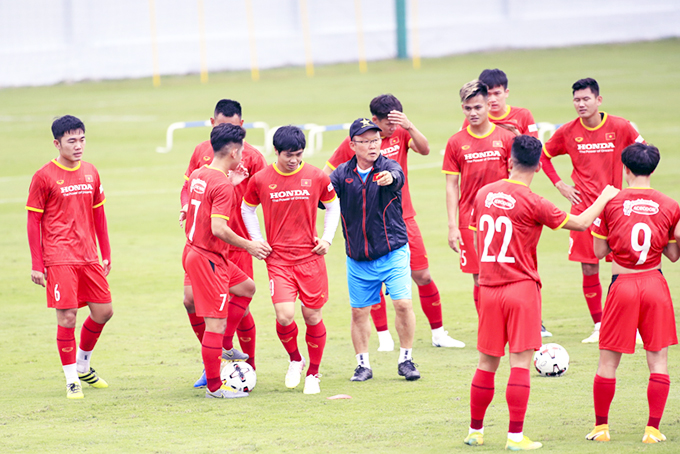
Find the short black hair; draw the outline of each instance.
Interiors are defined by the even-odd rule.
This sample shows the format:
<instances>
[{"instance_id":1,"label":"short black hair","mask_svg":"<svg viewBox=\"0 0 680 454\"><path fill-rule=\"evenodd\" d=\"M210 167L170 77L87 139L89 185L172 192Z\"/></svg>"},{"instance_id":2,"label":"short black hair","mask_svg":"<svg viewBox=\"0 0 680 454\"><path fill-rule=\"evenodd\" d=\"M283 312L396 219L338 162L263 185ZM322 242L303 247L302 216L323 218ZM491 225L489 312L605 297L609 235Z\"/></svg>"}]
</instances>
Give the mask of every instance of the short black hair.
<instances>
[{"instance_id":1,"label":"short black hair","mask_svg":"<svg viewBox=\"0 0 680 454\"><path fill-rule=\"evenodd\" d=\"M229 99L221 99L217 104L214 111L215 118L219 114L221 114L228 118L237 115L241 118L242 116L242 111L240 103L236 101Z\"/></svg>"},{"instance_id":2,"label":"short black hair","mask_svg":"<svg viewBox=\"0 0 680 454\"><path fill-rule=\"evenodd\" d=\"M504 90L508 88L508 80L506 74L502 70L498 69L484 69L480 74L478 79L486 85L490 89L495 87L502 86Z\"/></svg>"},{"instance_id":3,"label":"short black hair","mask_svg":"<svg viewBox=\"0 0 680 454\"><path fill-rule=\"evenodd\" d=\"M526 135L520 135L515 137L511 150L511 154L514 165L529 169L534 169L538 166L542 152L542 144L540 140L532 136Z\"/></svg>"},{"instance_id":4,"label":"short black hair","mask_svg":"<svg viewBox=\"0 0 680 454\"><path fill-rule=\"evenodd\" d=\"M291 151L293 152L306 148L306 139L303 131L298 127L291 125L279 127L273 137L273 145L277 152Z\"/></svg>"},{"instance_id":5,"label":"short black hair","mask_svg":"<svg viewBox=\"0 0 680 454\"><path fill-rule=\"evenodd\" d=\"M221 153L227 151L226 146L232 144L242 145L246 134L246 130L240 126L227 123L221 124L214 127L211 132L210 139L214 153Z\"/></svg>"},{"instance_id":6,"label":"short black hair","mask_svg":"<svg viewBox=\"0 0 680 454\"><path fill-rule=\"evenodd\" d=\"M53 135L54 139L59 140L68 132L72 132L74 131L81 130L85 133L85 128L84 124L81 120L74 116L70 115L66 115L56 118L53 122L51 128Z\"/></svg>"},{"instance_id":7,"label":"short black hair","mask_svg":"<svg viewBox=\"0 0 680 454\"><path fill-rule=\"evenodd\" d=\"M589 88L595 97L599 96L599 86L596 80L592 78L584 78L586 79L581 79L575 82L572 86L572 95L578 90Z\"/></svg>"},{"instance_id":8,"label":"short black hair","mask_svg":"<svg viewBox=\"0 0 680 454\"><path fill-rule=\"evenodd\" d=\"M479 80L475 79L467 83L461 88L459 92L461 103L463 103L469 99L481 95L486 99L488 98L488 88L486 84Z\"/></svg>"},{"instance_id":9,"label":"short black hair","mask_svg":"<svg viewBox=\"0 0 680 454\"><path fill-rule=\"evenodd\" d=\"M650 144L634 143L623 150L621 157L623 163L635 176L648 176L652 174L657 167L660 160L660 153L658 148Z\"/></svg>"},{"instance_id":10,"label":"short black hair","mask_svg":"<svg viewBox=\"0 0 680 454\"><path fill-rule=\"evenodd\" d=\"M403 113L403 107L400 101L392 94L384 94L373 98L369 106L371 114L380 120L385 119L391 111L395 110Z\"/></svg>"}]
</instances>

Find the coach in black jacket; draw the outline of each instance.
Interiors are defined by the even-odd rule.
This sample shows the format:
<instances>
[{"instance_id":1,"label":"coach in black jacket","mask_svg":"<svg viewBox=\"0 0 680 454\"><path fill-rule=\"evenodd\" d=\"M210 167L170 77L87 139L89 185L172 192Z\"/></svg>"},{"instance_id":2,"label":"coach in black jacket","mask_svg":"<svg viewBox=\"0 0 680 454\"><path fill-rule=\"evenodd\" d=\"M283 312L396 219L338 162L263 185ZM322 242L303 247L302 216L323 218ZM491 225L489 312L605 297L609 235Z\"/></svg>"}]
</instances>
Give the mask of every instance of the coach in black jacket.
<instances>
[{"instance_id":1,"label":"coach in black jacket","mask_svg":"<svg viewBox=\"0 0 680 454\"><path fill-rule=\"evenodd\" d=\"M352 311L352 338L358 363L351 381L364 381L373 377L368 352L368 342L370 334L370 314L371 306L380 302L379 292L384 282L396 308L396 328L399 335L401 349L399 358L398 373L408 380L416 380L421 377L413 362L411 353L415 329L415 316L412 309L411 292L411 276L407 230L402 216L401 191L405 181L403 170L397 162L380 155L380 128L368 119L360 118L353 122L350 128L350 145L356 156L338 167L331 175L331 181L340 200L343 230L346 243L348 284Z\"/></svg>"}]
</instances>

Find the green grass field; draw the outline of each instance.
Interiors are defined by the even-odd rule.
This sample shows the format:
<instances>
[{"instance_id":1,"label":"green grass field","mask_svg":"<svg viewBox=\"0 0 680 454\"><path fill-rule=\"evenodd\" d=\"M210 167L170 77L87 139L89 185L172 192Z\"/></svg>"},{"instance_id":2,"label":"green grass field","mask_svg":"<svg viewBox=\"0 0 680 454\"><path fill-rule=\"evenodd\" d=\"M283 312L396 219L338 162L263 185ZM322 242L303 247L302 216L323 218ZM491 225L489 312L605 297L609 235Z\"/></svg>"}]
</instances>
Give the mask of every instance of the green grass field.
<instances>
[{"instance_id":1,"label":"green grass field","mask_svg":"<svg viewBox=\"0 0 680 454\"><path fill-rule=\"evenodd\" d=\"M150 79L100 82L0 90L0 217L4 234L0 238L0 378L0 452L465 452L496 452L504 447L508 414L504 394L509 368L504 360L496 378L496 395L486 417L486 446L473 449L462 444L469 422L469 384L476 365L476 314L472 301L472 278L459 272L457 255L448 248L444 183L439 152L463 121L457 90L485 68L502 68L510 77L510 104L531 108L537 121L562 123L575 117L569 86L580 77L595 77L601 84L604 111L635 121L646 140L662 149L662 162L653 180L654 187L680 200L680 90L676 87L680 67L680 39L641 43L467 55L423 61L422 70L413 70L409 61L370 62L368 73L361 75L356 64L318 67L314 78L305 78L304 67L264 71L260 82L252 82L248 72L211 74L209 84L200 84L198 76L164 77L160 88L153 89ZM367 115L370 98L390 91L403 101L406 114L430 140L431 155L410 157L410 184L419 223L428 248L431 271L443 298L444 325L453 336L468 343L465 349L434 349L430 344L430 329L416 299L414 305L418 322L413 356L424 378L409 384L396 375L397 352L378 354L375 334L370 345L374 379L363 384L348 381L356 364L350 338L350 316L344 266L345 254L340 230L327 260L332 296L324 311L328 334L320 395L307 396L282 384L288 359L276 335L263 262L254 264L258 291L251 306L258 328L258 385L250 397L234 401L211 401L191 386L201 371L200 347L190 327L182 303L181 253L185 238L177 223L182 176L194 146L209 136L207 127L176 132L174 151L163 155L154 150L164 144L165 128L172 122L208 119L217 100L228 96L243 103L245 121L263 120L271 124L339 124ZM53 117L68 113L81 117L86 123L88 143L85 159L98 166L107 194L106 208L113 253L113 270L109 278L114 298L114 316L97 345L92 366L111 384L105 391L86 388L84 401L65 400L64 380L55 344L55 314L46 308L44 290L31 283L24 208L31 174L56 155L49 129ZM592 382L599 356L596 346L579 343L593 328L581 291L580 266L566 260L568 233L546 231L539 245L539 262L543 283L543 318L554 337L571 355L570 369L562 379L534 378L524 433L544 444L543 452L680 452L680 362L673 347L669 356L672 387L661 429L670 440L656 447L640 443L647 417L646 387L648 374L643 351L623 357L610 418L613 442L601 445L583 440L593 423ZM541 172L532 188L565 209L569 207ZM307 159L320 168L346 132L326 134L324 151ZM680 265L665 262L665 273L675 297L680 296ZM554 160L559 174L568 179L571 165L565 157ZM608 286L609 266L601 266L602 287ZM353 396L351 400L326 400L340 392ZM255 132L246 139L255 144L263 141ZM304 336L298 337L304 355Z\"/></svg>"}]
</instances>

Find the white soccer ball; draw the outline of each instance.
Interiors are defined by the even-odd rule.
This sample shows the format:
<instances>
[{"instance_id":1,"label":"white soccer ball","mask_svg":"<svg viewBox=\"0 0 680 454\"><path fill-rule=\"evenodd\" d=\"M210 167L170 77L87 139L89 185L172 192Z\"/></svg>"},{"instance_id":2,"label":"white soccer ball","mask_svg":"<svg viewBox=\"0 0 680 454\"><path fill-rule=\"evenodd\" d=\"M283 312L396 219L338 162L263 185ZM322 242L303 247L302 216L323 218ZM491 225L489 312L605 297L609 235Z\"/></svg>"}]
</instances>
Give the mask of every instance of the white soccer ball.
<instances>
[{"instance_id":1,"label":"white soccer ball","mask_svg":"<svg viewBox=\"0 0 680 454\"><path fill-rule=\"evenodd\" d=\"M558 344L554 343L549 343L543 345L534 355L534 365L536 369L541 376L552 377L558 377L564 375L568 368L569 364L569 356L566 350Z\"/></svg>"},{"instance_id":2,"label":"white soccer ball","mask_svg":"<svg viewBox=\"0 0 680 454\"><path fill-rule=\"evenodd\" d=\"M238 391L251 392L255 387L257 379L255 370L247 362L226 362L221 371L221 378L224 384Z\"/></svg>"}]
</instances>

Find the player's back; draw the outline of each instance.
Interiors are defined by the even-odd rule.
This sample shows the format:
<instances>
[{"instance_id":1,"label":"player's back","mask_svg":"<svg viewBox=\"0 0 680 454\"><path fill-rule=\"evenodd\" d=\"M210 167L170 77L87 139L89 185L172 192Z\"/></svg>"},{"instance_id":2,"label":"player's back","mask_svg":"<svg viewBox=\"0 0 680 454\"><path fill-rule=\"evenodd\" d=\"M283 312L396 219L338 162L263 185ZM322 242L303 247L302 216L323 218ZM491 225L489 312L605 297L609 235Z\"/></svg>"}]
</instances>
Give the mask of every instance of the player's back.
<instances>
[{"instance_id":1,"label":"player's back","mask_svg":"<svg viewBox=\"0 0 680 454\"><path fill-rule=\"evenodd\" d=\"M190 201L187 214L187 220L185 229L188 244L213 260L226 259L229 247L227 243L214 236L212 232L212 218L216 217L229 220L234 200L234 189L227 176L222 170L206 165L193 171L189 179L189 189Z\"/></svg>"},{"instance_id":2,"label":"player's back","mask_svg":"<svg viewBox=\"0 0 680 454\"><path fill-rule=\"evenodd\" d=\"M664 248L670 241L674 241L674 231L680 217L680 208L677 202L664 194L651 188L628 188L623 190L607 204L603 212L595 222L593 228L593 235L606 240L612 250L614 261L625 268L639 270L652 269L659 266Z\"/></svg>"},{"instance_id":3,"label":"player's back","mask_svg":"<svg viewBox=\"0 0 680 454\"><path fill-rule=\"evenodd\" d=\"M566 221L568 215L556 207L550 202L534 193L523 183L510 180L501 180L482 187L476 196L470 226L477 231L477 248L480 265L479 280L480 285L497 286L523 280L533 280L540 284L540 278L538 274L536 248L544 225L554 229L560 228Z\"/></svg>"}]
</instances>

